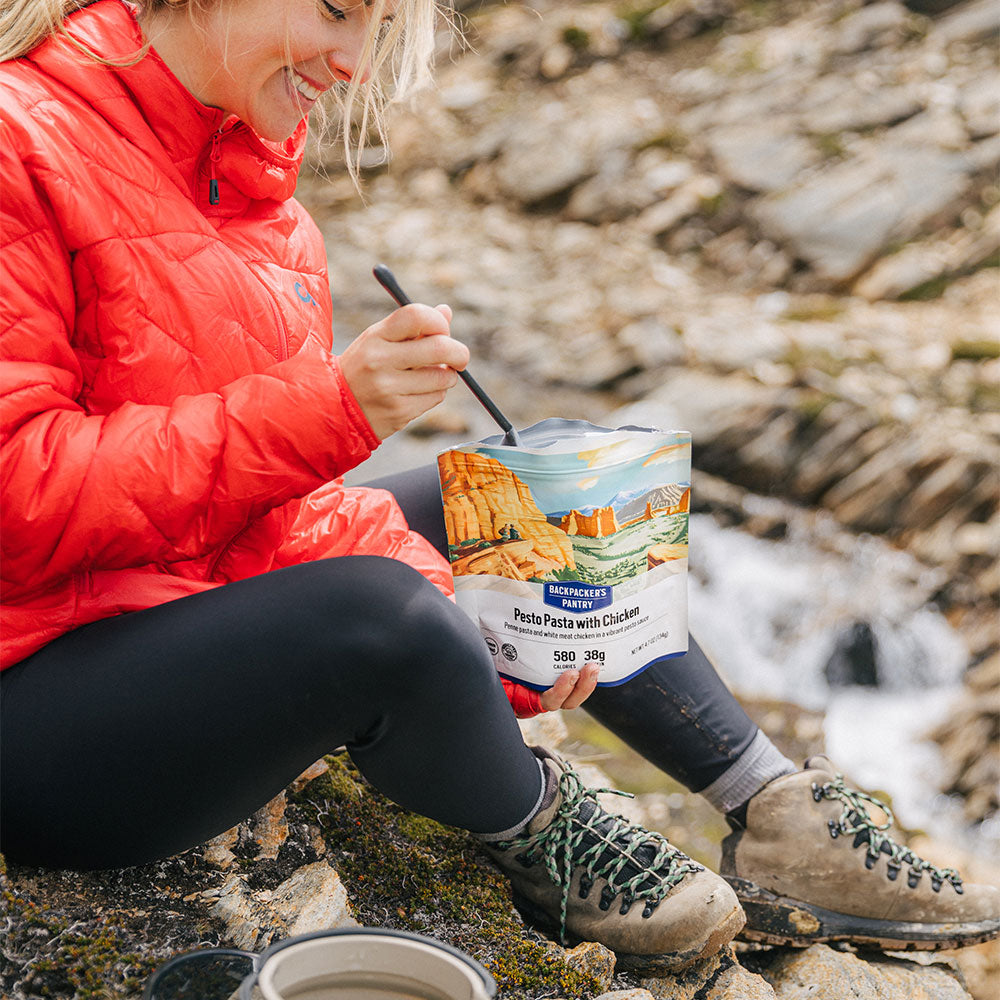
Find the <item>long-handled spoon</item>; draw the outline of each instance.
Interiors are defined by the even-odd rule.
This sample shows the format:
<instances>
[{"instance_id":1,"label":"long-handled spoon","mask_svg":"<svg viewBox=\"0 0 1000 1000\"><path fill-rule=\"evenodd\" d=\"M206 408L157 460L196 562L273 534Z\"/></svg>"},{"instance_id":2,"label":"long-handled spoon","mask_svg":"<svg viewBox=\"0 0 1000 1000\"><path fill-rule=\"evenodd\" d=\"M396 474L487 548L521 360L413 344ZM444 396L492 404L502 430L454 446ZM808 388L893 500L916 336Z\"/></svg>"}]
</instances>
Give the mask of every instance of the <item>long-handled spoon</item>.
<instances>
[{"instance_id":1,"label":"long-handled spoon","mask_svg":"<svg viewBox=\"0 0 1000 1000\"><path fill-rule=\"evenodd\" d=\"M517 431L479 384L466 369L457 373L498 425L504 432L504 444L518 447L522 445ZM391 271L385 265L379 264L372 270L376 279L400 306L409 305L411 301L401 288Z\"/></svg>"}]
</instances>

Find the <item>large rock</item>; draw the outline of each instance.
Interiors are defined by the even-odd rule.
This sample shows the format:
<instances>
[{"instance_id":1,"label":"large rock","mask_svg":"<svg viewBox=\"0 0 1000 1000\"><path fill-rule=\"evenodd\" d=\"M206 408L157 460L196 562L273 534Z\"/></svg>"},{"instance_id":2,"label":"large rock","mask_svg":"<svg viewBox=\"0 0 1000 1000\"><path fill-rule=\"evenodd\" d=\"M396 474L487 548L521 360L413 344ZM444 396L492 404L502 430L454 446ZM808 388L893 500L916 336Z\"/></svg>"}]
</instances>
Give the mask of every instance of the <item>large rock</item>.
<instances>
[{"instance_id":1,"label":"large rock","mask_svg":"<svg viewBox=\"0 0 1000 1000\"><path fill-rule=\"evenodd\" d=\"M1000 754L996 751L1000 743L1000 653L995 652L968 671L966 680L967 688L965 694L947 721L936 728L930 736L942 747L945 767L944 791L962 797L967 818L973 823L996 813L1000 807Z\"/></svg>"},{"instance_id":2,"label":"large rock","mask_svg":"<svg viewBox=\"0 0 1000 1000\"><path fill-rule=\"evenodd\" d=\"M858 281L855 287L856 293L870 300L889 299L911 296L930 287L931 282L941 282L972 271L1000 253L1000 209L994 207L979 224L946 237L913 242L901 248L899 252L884 257Z\"/></svg>"},{"instance_id":3,"label":"large rock","mask_svg":"<svg viewBox=\"0 0 1000 1000\"><path fill-rule=\"evenodd\" d=\"M208 911L211 917L222 925L224 938L242 949L260 951L277 939L328 929L360 926L352 914L346 890L336 872L325 861L318 861L301 868L272 890L252 890L244 877L230 876L219 890L207 890L203 895L210 903Z\"/></svg>"},{"instance_id":4,"label":"large rock","mask_svg":"<svg viewBox=\"0 0 1000 1000\"><path fill-rule=\"evenodd\" d=\"M379 926L421 933L452 943L488 967L500 985L504 1000L528 1000L563 989L574 1000L595 996L610 987L615 956L597 944L586 944L570 952L529 932L511 905L509 887L470 836L409 813L387 801L338 756L328 770L302 789L286 791L289 834L277 858L255 860L241 848L228 875L221 875L196 849L154 865L95 873L44 871L0 864L0 921L5 926L0 965L0 995L11 1000L85 1000L96 995L113 1000L139 1000L144 983L154 967L181 952L213 946L238 947L258 951L279 938L334 927ZM312 841L318 828L326 844L326 859L315 861Z\"/></svg>"},{"instance_id":5,"label":"large rock","mask_svg":"<svg viewBox=\"0 0 1000 1000\"><path fill-rule=\"evenodd\" d=\"M851 55L888 44L898 43L904 39L908 23L907 11L895 0L884 0L862 7L844 17L838 25L833 48L838 55Z\"/></svg>"},{"instance_id":6,"label":"large rock","mask_svg":"<svg viewBox=\"0 0 1000 1000\"><path fill-rule=\"evenodd\" d=\"M601 988L606 990L612 985L616 964L616 958L614 952L597 942L583 942L565 953L564 959L568 967L592 977Z\"/></svg>"},{"instance_id":7,"label":"large rock","mask_svg":"<svg viewBox=\"0 0 1000 1000\"><path fill-rule=\"evenodd\" d=\"M526 205L537 204L568 190L596 173L617 150L637 150L664 130L663 111L651 98L608 90L615 82L606 64L599 64L565 85L569 100L549 99L538 103L531 115L511 122L495 168L496 182L501 193ZM581 129L574 109L573 94L584 92L589 95L588 127Z\"/></svg>"},{"instance_id":8,"label":"large rock","mask_svg":"<svg viewBox=\"0 0 1000 1000\"><path fill-rule=\"evenodd\" d=\"M773 192L788 187L805 171L821 160L821 154L817 146L795 130L794 122L787 118L768 118L762 122L749 122L716 128L709 133L705 140L719 172L727 182L754 192Z\"/></svg>"},{"instance_id":9,"label":"large rock","mask_svg":"<svg viewBox=\"0 0 1000 1000\"><path fill-rule=\"evenodd\" d=\"M868 956L864 958L848 953L836 952L824 945L815 945L801 952L789 952L780 956L763 973L772 984L776 1000L842 1000L849 997L853 1000L971 1000L960 975L948 965L927 966L897 958Z\"/></svg>"},{"instance_id":10,"label":"large rock","mask_svg":"<svg viewBox=\"0 0 1000 1000\"><path fill-rule=\"evenodd\" d=\"M970 0L935 23L933 30L934 37L946 44L961 43L976 43L994 39L1000 34L1000 11L992 0Z\"/></svg>"},{"instance_id":11,"label":"large rock","mask_svg":"<svg viewBox=\"0 0 1000 1000\"><path fill-rule=\"evenodd\" d=\"M843 90L836 94L836 99L808 111L804 117L803 124L807 131L817 136L827 136L847 131L856 132L895 125L914 116L924 108L924 103L906 86L880 88L873 93L866 93L850 80L844 80Z\"/></svg>"},{"instance_id":12,"label":"large rock","mask_svg":"<svg viewBox=\"0 0 1000 1000\"><path fill-rule=\"evenodd\" d=\"M870 146L865 152L758 203L751 210L763 233L776 242L789 245L795 255L808 263L821 281L838 287L856 276L893 243L909 239L963 195L969 186L971 170L968 160L961 154L902 144Z\"/></svg>"},{"instance_id":13,"label":"large rock","mask_svg":"<svg viewBox=\"0 0 1000 1000\"><path fill-rule=\"evenodd\" d=\"M647 978L641 984L650 991L657 1000L773 1000L775 993L767 981L759 975L741 966L732 947L728 947L716 956L699 962L689 970L672 976Z\"/></svg>"}]
</instances>

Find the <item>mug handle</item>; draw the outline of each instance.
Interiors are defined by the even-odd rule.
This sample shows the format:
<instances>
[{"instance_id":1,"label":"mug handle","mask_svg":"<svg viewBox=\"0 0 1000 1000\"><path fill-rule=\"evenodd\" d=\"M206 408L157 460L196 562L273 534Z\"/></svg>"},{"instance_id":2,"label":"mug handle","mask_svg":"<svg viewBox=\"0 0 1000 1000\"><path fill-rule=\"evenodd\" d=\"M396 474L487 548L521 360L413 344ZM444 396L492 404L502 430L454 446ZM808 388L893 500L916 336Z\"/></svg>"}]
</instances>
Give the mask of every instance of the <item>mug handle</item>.
<instances>
[{"instance_id":1,"label":"mug handle","mask_svg":"<svg viewBox=\"0 0 1000 1000\"><path fill-rule=\"evenodd\" d=\"M143 1000L232 1000L237 994L236 982L242 1000L244 984L254 982L259 968L259 956L252 952L237 949L216 948L191 951L174 957L156 970L147 983L143 993ZM226 959L233 966L232 970L210 968L213 963L225 964ZM222 976L230 977L230 983L220 982ZM249 987L245 997L251 997ZM185 971L184 966L192 966Z\"/></svg>"}]
</instances>

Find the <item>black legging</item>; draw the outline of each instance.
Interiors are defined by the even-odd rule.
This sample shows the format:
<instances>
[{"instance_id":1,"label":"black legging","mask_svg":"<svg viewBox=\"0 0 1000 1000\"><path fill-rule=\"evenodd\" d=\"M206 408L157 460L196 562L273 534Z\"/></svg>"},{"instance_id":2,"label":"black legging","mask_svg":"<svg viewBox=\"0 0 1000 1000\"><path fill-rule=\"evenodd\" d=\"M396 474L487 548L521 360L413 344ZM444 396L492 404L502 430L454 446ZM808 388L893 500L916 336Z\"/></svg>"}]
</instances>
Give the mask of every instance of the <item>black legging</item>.
<instances>
[{"instance_id":1,"label":"black legging","mask_svg":"<svg viewBox=\"0 0 1000 1000\"><path fill-rule=\"evenodd\" d=\"M316 759L344 743L363 774L397 803L441 821L485 833L504 831L527 817L541 792L537 761L525 745L482 639L465 615L413 568L380 556L321 559L85 626L63 636L2 674L2 801L0 847L13 861L70 868L120 867L164 857L202 842L251 814Z\"/></svg>"}]
</instances>

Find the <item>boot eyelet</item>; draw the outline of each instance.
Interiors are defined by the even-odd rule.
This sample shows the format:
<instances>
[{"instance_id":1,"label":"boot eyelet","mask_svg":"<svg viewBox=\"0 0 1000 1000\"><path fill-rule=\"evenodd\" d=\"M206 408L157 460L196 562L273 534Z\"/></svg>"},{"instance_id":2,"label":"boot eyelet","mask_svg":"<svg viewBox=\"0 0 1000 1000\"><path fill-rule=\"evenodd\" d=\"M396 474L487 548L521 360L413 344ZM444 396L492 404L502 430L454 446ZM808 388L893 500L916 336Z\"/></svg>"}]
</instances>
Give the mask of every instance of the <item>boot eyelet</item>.
<instances>
[{"instance_id":1,"label":"boot eyelet","mask_svg":"<svg viewBox=\"0 0 1000 1000\"><path fill-rule=\"evenodd\" d=\"M873 869L878 860L878 856L874 856L870 854L866 854L865 861L865 867L869 870Z\"/></svg>"},{"instance_id":2,"label":"boot eyelet","mask_svg":"<svg viewBox=\"0 0 1000 1000\"><path fill-rule=\"evenodd\" d=\"M886 875L891 882L896 880L900 871L900 866L894 865L890 863L887 867Z\"/></svg>"},{"instance_id":3,"label":"boot eyelet","mask_svg":"<svg viewBox=\"0 0 1000 1000\"><path fill-rule=\"evenodd\" d=\"M827 823L831 838L836 839L840 836L840 829L838 823L831 819Z\"/></svg>"}]
</instances>

